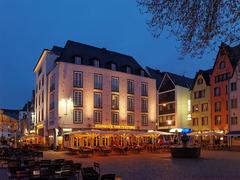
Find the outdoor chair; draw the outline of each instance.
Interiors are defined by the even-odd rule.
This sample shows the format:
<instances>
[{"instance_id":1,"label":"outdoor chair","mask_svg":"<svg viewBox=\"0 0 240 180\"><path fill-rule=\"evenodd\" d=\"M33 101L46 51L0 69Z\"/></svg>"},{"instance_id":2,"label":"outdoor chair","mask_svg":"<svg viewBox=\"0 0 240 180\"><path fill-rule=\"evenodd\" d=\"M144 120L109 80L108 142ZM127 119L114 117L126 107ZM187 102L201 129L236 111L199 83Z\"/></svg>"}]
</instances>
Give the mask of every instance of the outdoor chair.
<instances>
[{"instance_id":1,"label":"outdoor chair","mask_svg":"<svg viewBox=\"0 0 240 180\"><path fill-rule=\"evenodd\" d=\"M96 162L93 163L94 167L94 169L100 176L100 164Z\"/></svg>"},{"instance_id":2,"label":"outdoor chair","mask_svg":"<svg viewBox=\"0 0 240 180\"><path fill-rule=\"evenodd\" d=\"M54 162L56 164L61 164L66 160L62 159L55 159Z\"/></svg>"},{"instance_id":3,"label":"outdoor chair","mask_svg":"<svg viewBox=\"0 0 240 180\"><path fill-rule=\"evenodd\" d=\"M75 174L77 174L79 180L80 171L81 173L82 164L80 163L75 163L72 165L74 172L75 170Z\"/></svg>"},{"instance_id":4,"label":"outdoor chair","mask_svg":"<svg viewBox=\"0 0 240 180\"><path fill-rule=\"evenodd\" d=\"M106 174L101 176L101 180L115 180L116 175L114 174Z\"/></svg>"},{"instance_id":5,"label":"outdoor chair","mask_svg":"<svg viewBox=\"0 0 240 180\"><path fill-rule=\"evenodd\" d=\"M72 165L73 164L73 160L67 160L63 162L63 165Z\"/></svg>"}]
</instances>

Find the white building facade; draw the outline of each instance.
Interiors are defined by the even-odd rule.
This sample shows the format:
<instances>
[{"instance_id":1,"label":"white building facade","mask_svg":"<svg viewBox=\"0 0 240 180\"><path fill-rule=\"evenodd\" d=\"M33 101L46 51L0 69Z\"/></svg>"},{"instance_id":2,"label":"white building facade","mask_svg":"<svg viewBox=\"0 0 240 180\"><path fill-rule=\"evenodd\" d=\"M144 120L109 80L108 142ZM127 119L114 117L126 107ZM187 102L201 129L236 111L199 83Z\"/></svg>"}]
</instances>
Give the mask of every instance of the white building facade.
<instances>
[{"instance_id":1,"label":"white building facade","mask_svg":"<svg viewBox=\"0 0 240 180\"><path fill-rule=\"evenodd\" d=\"M142 131L155 130L156 126L156 83L155 79L149 77L145 71L132 57L82 44L70 41L68 41L64 48L55 47L51 50L45 50L41 56L34 70L36 79L36 96L35 100L36 124L36 130L38 134L44 137L44 143L57 145L61 142L62 134L68 132L80 130L94 129L101 130L138 130Z\"/></svg>"}]
</instances>

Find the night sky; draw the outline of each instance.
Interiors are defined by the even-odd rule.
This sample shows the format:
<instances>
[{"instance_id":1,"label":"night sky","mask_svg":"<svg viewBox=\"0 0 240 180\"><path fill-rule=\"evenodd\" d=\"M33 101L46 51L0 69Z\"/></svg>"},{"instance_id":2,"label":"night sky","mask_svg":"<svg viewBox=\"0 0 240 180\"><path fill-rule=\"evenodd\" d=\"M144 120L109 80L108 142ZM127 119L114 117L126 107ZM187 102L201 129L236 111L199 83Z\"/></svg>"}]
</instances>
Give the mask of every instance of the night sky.
<instances>
[{"instance_id":1,"label":"night sky","mask_svg":"<svg viewBox=\"0 0 240 180\"><path fill-rule=\"evenodd\" d=\"M182 60L179 59L180 55L177 48L179 44L174 37L169 38L167 33L162 34L161 38L153 38L146 24L148 16L140 14L139 9L135 0L106 0L102 1L96 0L22 0L0 0L0 108L9 108L11 109L22 108L25 102L31 98L31 92L34 87L34 78L33 69L43 49L47 48L51 49L53 45L63 46L67 40L71 40L99 47L104 47L108 49L133 56L142 66L150 66L154 68L158 68L162 71L169 71L183 75L193 77L196 71L212 67L216 52L205 55L200 59L193 59L187 56Z\"/></svg>"}]
</instances>

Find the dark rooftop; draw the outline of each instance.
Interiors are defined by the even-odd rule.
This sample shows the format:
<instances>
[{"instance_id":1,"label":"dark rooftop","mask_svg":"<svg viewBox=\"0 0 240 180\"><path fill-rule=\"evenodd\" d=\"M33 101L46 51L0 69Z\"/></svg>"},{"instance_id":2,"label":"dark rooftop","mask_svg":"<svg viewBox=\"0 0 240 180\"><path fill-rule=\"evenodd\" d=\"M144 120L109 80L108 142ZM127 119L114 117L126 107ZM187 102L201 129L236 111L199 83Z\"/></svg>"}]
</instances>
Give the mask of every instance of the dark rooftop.
<instances>
[{"instance_id":1,"label":"dark rooftop","mask_svg":"<svg viewBox=\"0 0 240 180\"><path fill-rule=\"evenodd\" d=\"M63 62L74 63L74 58L77 57L81 57L83 66L84 65L93 65L93 60L96 59L100 60L100 67L110 69L110 64L112 63L116 64L117 71L126 72L126 66L130 66L132 74L140 75L140 70L144 70L145 71L141 66L133 57L119 53L108 50L104 48L99 48L92 46L72 41L67 41L64 48L60 48L55 46L51 50L58 55L59 55L59 58L55 61L59 62ZM145 72L145 76L149 77L148 76L148 74Z\"/></svg>"},{"instance_id":2,"label":"dark rooftop","mask_svg":"<svg viewBox=\"0 0 240 180\"><path fill-rule=\"evenodd\" d=\"M178 75L173 73L167 72L166 72L172 80L174 83L176 85L188 88L190 89L192 86L194 80L191 78L183 76Z\"/></svg>"},{"instance_id":3,"label":"dark rooftop","mask_svg":"<svg viewBox=\"0 0 240 180\"><path fill-rule=\"evenodd\" d=\"M197 78L198 76L198 75L202 74L203 77L205 81L207 86L210 86L210 76L212 72L212 69L207 69L209 70L200 70L196 73L193 84L192 83L192 88L191 88L192 90L194 86Z\"/></svg>"},{"instance_id":4,"label":"dark rooftop","mask_svg":"<svg viewBox=\"0 0 240 180\"><path fill-rule=\"evenodd\" d=\"M149 73L150 77L154 78L156 80L156 84L157 90L160 85L164 76L164 72L160 72L160 70L151 68L150 67L146 67L147 72Z\"/></svg>"},{"instance_id":5,"label":"dark rooftop","mask_svg":"<svg viewBox=\"0 0 240 180\"><path fill-rule=\"evenodd\" d=\"M0 109L1 110L2 110L4 115L6 115L17 120L19 119L19 110L5 109Z\"/></svg>"}]
</instances>

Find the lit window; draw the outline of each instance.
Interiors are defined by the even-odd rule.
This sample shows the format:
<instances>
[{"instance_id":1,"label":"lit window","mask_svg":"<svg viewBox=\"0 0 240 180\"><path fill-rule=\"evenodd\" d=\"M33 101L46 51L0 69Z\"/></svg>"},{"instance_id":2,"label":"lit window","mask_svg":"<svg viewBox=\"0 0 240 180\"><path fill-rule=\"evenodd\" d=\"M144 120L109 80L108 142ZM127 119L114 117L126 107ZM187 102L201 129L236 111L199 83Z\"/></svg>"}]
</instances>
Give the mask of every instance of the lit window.
<instances>
[{"instance_id":1,"label":"lit window","mask_svg":"<svg viewBox=\"0 0 240 180\"><path fill-rule=\"evenodd\" d=\"M112 109L116 110L119 109L119 96L115 94L112 94Z\"/></svg>"},{"instance_id":2,"label":"lit window","mask_svg":"<svg viewBox=\"0 0 240 180\"><path fill-rule=\"evenodd\" d=\"M221 102L215 102L215 112L220 112L221 110Z\"/></svg>"},{"instance_id":3,"label":"lit window","mask_svg":"<svg viewBox=\"0 0 240 180\"><path fill-rule=\"evenodd\" d=\"M221 123L221 117L222 116L218 115L216 116L215 117L215 125L220 125Z\"/></svg>"},{"instance_id":4,"label":"lit window","mask_svg":"<svg viewBox=\"0 0 240 180\"><path fill-rule=\"evenodd\" d=\"M204 125L208 125L208 117L202 117L202 123L203 127Z\"/></svg>"}]
</instances>

